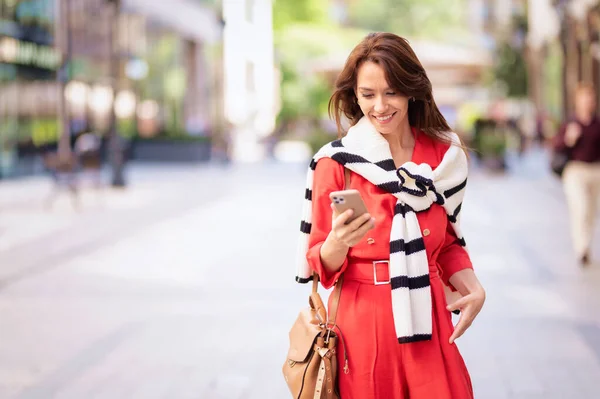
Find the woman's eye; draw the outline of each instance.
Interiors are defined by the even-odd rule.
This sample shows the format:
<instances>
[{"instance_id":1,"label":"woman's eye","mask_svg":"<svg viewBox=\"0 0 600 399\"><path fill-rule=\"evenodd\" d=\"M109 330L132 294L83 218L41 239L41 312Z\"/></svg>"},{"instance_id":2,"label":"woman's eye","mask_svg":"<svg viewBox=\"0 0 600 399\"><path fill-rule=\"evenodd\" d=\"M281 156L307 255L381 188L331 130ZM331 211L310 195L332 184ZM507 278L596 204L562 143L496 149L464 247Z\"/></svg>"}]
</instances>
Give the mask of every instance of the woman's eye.
<instances>
[{"instance_id":1,"label":"woman's eye","mask_svg":"<svg viewBox=\"0 0 600 399\"><path fill-rule=\"evenodd\" d=\"M389 92L385 94L392 96L395 96L397 94L394 92Z\"/></svg>"},{"instance_id":2,"label":"woman's eye","mask_svg":"<svg viewBox=\"0 0 600 399\"><path fill-rule=\"evenodd\" d=\"M371 94L363 94L362 97L365 98L371 98L374 96Z\"/></svg>"}]
</instances>

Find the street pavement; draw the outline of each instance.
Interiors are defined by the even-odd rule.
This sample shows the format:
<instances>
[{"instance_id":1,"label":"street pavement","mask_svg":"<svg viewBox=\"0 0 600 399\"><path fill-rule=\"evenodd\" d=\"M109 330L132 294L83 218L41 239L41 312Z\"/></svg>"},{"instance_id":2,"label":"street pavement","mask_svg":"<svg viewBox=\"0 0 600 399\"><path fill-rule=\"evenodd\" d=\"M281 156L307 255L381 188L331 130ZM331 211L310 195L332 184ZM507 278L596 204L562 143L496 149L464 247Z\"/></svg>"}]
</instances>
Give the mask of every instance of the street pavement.
<instances>
[{"instance_id":1,"label":"street pavement","mask_svg":"<svg viewBox=\"0 0 600 399\"><path fill-rule=\"evenodd\" d=\"M290 397L280 372L287 349L287 333L299 310L307 304L309 287L294 283L294 260L305 175L305 166L269 163L260 165L202 166L132 165L126 189L83 190L79 209L74 209L67 194L62 194L50 210L43 203L51 186L43 177L0 183L0 399L245 399ZM507 174L490 173L473 167L464 205L463 226L475 268L488 293L485 309L458 344L470 371L478 399L598 399L600 388L600 261L583 270L575 262L568 238L568 221L560 183L546 172L544 152L535 151L523 159L511 159L511 169ZM596 245L595 255L600 259L600 245Z\"/></svg>"}]
</instances>

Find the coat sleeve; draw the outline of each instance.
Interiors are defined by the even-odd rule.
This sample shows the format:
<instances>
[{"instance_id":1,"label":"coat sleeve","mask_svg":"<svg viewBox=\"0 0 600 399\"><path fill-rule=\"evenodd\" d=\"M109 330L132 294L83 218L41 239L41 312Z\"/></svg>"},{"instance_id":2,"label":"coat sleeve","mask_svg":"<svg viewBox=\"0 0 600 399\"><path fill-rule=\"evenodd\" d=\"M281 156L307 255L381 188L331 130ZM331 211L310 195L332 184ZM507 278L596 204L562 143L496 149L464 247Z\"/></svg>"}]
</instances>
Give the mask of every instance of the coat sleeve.
<instances>
[{"instance_id":1,"label":"coat sleeve","mask_svg":"<svg viewBox=\"0 0 600 399\"><path fill-rule=\"evenodd\" d=\"M328 289L333 286L341 274L346 269L348 262L346 258L340 270L335 273L330 273L326 271L321 261L320 254L321 247L331 230L332 216L331 203L329 196L330 192L344 189L344 166L329 158L323 158L317 163L314 175L312 193L312 225L309 237L308 250L306 255L309 266L319 274L320 280L324 288Z\"/></svg>"},{"instance_id":2,"label":"coat sleeve","mask_svg":"<svg viewBox=\"0 0 600 399\"><path fill-rule=\"evenodd\" d=\"M440 277L445 284L453 289L449 281L450 277L457 272L468 268L473 269L472 262L468 253L465 248L461 246L452 226L449 222L447 226L444 243L438 256L438 262L440 270Z\"/></svg>"}]
</instances>

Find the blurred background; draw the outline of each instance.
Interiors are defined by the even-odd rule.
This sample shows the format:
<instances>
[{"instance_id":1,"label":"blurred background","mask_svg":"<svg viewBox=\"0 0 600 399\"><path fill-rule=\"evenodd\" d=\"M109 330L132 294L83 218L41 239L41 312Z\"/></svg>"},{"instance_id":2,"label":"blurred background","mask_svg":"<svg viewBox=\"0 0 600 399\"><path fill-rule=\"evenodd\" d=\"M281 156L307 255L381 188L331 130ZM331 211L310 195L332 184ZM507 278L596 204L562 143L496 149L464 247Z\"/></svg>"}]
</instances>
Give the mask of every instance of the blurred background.
<instances>
[{"instance_id":1,"label":"blurred background","mask_svg":"<svg viewBox=\"0 0 600 399\"><path fill-rule=\"evenodd\" d=\"M299 310L307 304L309 288L294 283L294 257L308 161L318 148L337 137L335 125L326 115L334 81L352 48L370 31L389 31L408 38L433 83L435 100L450 124L472 149L470 187L467 193L463 223L475 267L489 295L483 312L459 344L472 375L477 398L599 398L600 383L600 266L580 268L571 249L567 212L560 180L549 171L550 143L560 124L574 112L573 93L583 80L600 87L600 0L0 0L0 398L141 398L288 398L281 371L287 349L287 334Z\"/></svg>"}]
</instances>

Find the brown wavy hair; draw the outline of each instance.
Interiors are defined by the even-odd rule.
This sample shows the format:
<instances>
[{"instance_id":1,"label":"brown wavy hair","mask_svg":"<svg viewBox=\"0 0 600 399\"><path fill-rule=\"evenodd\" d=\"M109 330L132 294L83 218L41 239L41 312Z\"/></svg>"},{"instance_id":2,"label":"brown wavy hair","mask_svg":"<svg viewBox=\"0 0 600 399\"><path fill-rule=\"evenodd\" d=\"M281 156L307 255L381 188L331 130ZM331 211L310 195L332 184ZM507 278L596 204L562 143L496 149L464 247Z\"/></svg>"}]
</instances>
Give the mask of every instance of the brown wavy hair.
<instances>
[{"instance_id":1,"label":"brown wavy hair","mask_svg":"<svg viewBox=\"0 0 600 399\"><path fill-rule=\"evenodd\" d=\"M452 130L439 110L432 96L432 85L422 65L406 39L391 33L372 33L367 36L353 49L335 83L335 90L329 101L329 115L336 120L339 136L343 136L342 119L343 114L350 122L352 127L362 118L363 114L358 104L356 94L357 76L360 66L366 62L374 62L384 69L387 81L390 88L415 101L409 101L408 115L410 126L418 128L431 137L445 143L450 143L450 137L446 134Z\"/></svg>"}]
</instances>

